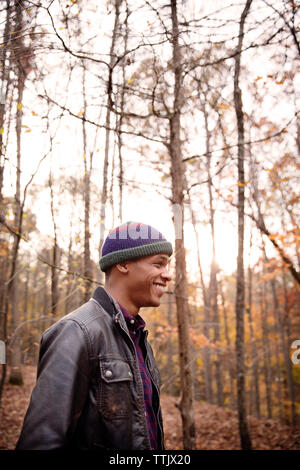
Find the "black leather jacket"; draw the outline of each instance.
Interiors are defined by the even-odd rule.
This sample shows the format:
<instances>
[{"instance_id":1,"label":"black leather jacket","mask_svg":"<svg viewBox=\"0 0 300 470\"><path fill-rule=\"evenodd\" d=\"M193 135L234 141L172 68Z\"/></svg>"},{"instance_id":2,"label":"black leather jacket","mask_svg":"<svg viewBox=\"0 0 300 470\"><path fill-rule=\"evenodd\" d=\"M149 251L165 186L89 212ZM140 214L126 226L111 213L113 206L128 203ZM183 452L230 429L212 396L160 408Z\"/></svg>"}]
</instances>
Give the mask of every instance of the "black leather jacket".
<instances>
[{"instance_id":1,"label":"black leather jacket","mask_svg":"<svg viewBox=\"0 0 300 470\"><path fill-rule=\"evenodd\" d=\"M124 449L143 450L150 449L143 398L143 387L134 345L130 337L124 317L118 305L102 287L98 287L89 301L57 322L44 332L41 343L39 359L37 381L33 391L16 449L65 449L72 448L85 450ZM158 421L159 449L163 449L163 429L159 395L159 375L154 359L152 350L147 340L148 331L142 332L143 345L146 356L145 362L152 378L153 388L153 404Z\"/></svg>"}]
</instances>

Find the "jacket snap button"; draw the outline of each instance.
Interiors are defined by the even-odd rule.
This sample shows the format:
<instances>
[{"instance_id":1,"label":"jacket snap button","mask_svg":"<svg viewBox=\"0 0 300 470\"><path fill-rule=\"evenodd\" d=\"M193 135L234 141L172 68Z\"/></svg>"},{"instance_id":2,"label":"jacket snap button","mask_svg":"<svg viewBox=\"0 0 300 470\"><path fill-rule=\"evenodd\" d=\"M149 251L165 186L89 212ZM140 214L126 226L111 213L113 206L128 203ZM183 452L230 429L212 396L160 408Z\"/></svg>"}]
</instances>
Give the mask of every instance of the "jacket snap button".
<instances>
[{"instance_id":1,"label":"jacket snap button","mask_svg":"<svg viewBox=\"0 0 300 470\"><path fill-rule=\"evenodd\" d=\"M105 372L105 376L108 378L112 377L113 374L112 373L110 370L108 370Z\"/></svg>"}]
</instances>

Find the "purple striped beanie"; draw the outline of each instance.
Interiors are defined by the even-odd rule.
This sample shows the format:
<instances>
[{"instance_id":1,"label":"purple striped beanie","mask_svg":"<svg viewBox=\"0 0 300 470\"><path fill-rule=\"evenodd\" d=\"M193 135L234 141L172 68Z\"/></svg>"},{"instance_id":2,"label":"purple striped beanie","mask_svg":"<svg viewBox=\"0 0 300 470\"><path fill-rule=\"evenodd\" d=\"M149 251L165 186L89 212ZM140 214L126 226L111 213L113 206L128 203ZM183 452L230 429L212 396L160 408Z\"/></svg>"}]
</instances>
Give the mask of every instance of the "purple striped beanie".
<instances>
[{"instance_id":1,"label":"purple striped beanie","mask_svg":"<svg viewBox=\"0 0 300 470\"><path fill-rule=\"evenodd\" d=\"M121 262L142 257L162 253L170 255L173 253L172 244L166 240L162 233L150 225L129 221L111 230L103 243L100 262L100 268L104 272L112 266Z\"/></svg>"}]
</instances>

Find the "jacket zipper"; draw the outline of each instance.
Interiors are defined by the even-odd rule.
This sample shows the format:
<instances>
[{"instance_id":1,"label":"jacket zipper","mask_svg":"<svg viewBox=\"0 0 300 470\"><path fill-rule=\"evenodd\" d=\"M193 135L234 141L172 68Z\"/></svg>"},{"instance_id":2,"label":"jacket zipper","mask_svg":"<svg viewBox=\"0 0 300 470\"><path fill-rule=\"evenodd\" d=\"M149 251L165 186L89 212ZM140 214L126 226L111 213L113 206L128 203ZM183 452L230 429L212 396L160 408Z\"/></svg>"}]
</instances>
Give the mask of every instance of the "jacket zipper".
<instances>
[{"instance_id":1,"label":"jacket zipper","mask_svg":"<svg viewBox=\"0 0 300 470\"><path fill-rule=\"evenodd\" d=\"M135 346L131 338L123 327L120 321L120 312L118 312L115 316L115 320L126 337L129 341L135 360L137 366L137 370L140 381L139 385L141 390L142 390L142 398L144 394L143 388L143 385L141 377L139 368L137 355ZM148 442L149 449L151 449L151 445L150 440L147 423L145 416L144 398L143 400L143 408L144 412L143 414L144 422L144 426L147 432Z\"/></svg>"}]
</instances>

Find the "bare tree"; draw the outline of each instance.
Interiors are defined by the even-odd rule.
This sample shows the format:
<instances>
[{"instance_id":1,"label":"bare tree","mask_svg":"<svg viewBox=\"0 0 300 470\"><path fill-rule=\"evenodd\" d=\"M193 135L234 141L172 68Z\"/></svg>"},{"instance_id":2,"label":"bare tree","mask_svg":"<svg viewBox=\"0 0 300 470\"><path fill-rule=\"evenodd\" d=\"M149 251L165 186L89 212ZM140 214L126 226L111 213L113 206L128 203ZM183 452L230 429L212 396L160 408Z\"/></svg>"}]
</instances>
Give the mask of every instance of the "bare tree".
<instances>
[{"instance_id":1,"label":"bare tree","mask_svg":"<svg viewBox=\"0 0 300 470\"><path fill-rule=\"evenodd\" d=\"M259 298L261 318L262 339L263 357L263 367L265 387L266 404L268 416L268 418L272 418L272 402L273 404L272 395L272 381L271 358L270 343L268 327L268 313L266 297L266 283L263 281L260 286L259 291Z\"/></svg>"},{"instance_id":2,"label":"bare tree","mask_svg":"<svg viewBox=\"0 0 300 470\"><path fill-rule=\"evenodd\" d=\"M55 212L55 207L53 185L53 180L52 171L50 170L49 178L50 200L51 215L53 228L53 241L51 261L51 313L55 319L57 315L57 307L59 299L59 292L58 288L59 280L59 272L56 268L58 265L59 256L58 235L56 219Z\"/></svg>"},{"instance_id":3,"label":"bare tree","mask_svg":"<svg viewBox=\"0 0 300 470\"><path fill-rule=\"evenodd\" d=\"M15 30L12 40L12 50L11 55L16 68L17 82L16 86L17 90L16 117L16 133L17 149L15 204L14 213L14 224L21 235L22 219L21 198L21 145L22 119L23 113L22 108L23 94L25 86L25 82L28 70L24 64L24 57L26 61L29 50L22 42L24 1L15 0ZM16 330L20 319L20 315L18 301L18 256L20 241L20 236L14 238L14 242L12 252L12 264L8 286L8 295L11 304L12 322L12 331ZM19 341L15 340L10 359L11 363L10 383L21 385L23 381L21 370L21 353Z\"/></svg>"},{"instance_id":4,"label":"bare tree","mask_svg":"<svg viewBox=\"0 0 300 470\"><path fill-rule=\"evenodd\" d=\"M239 429L242 449L250 450L252 446L249 432L246 414L245 393L245 376L244 353L244 323L245 301L244 261L244 212L245 190L244 159L244 122L242 98L242 93L239 84L241 56L244 34L244 27L246 18L249 12L252 0L247 0L240 19L239 34L239 39L235 57L234 84L234 100L238 133L238 248L237 271L236 302L236 326L237 386L238 407Z\"/></svg>"},{"instance_id":5,"label":"bare tree","mask_svg":"<svg viewBox=\"0 0 300 470\"><path fill-rule=\"evenodd\" d=\"M125 87L126 89L125 77L126 63L124 59L121 64L122 70L122 86L120 92L119 103L120 101L120 114L117 121L116 131L117 135L118 148L119 166L119 219L121 223L123 219L123 192L124 176L123 153L123 147L122 128L124 115L125 99ZM126 10L126 14L124 24L125 31L124 34L124 54L126 53L128 46L129 29L128 24L128 20L130 13L127 0L125 0Z\"/></svg>"},{"instance_id":6,"label":"bare tree","mask_svg":"<svg viewBox=\"0 0 300 470\"><path fill-rule=\"evenodd\" d=\"M209 215L211 231L212 247L212 256L210 278L208 297L208 302L209 308L212 313L214 328L213 327L214 335L214 342L220 342L219 319L218 296L218 288L217 277L218 267L216 257L216 247L215 224L215 211L212 191L211 160L212 155L210 151L210 145L211 137L208 125L208 114L205 99L202 99L202 109L204 117L206 140L206 148L207 152L206 159L207 181L209 200ZM220 407L224 404L223 395L221 365L221 356L219 351L217 350L215 362L216 373L217 391L217 402Z\"/></svg>"},{"instance_id":7,"label":"bare tree","mask_svg":"<svg viewBox=\"0 0 300 470\"><path fill-rule=\"evenodd\" d=\"M84 276L89 277L92 275L91 268L90 241L90 182L93 157L93 152L88 152L86 124L85 120L87 109L86 86L86 68L83 60L82 67L82 86L83 108L82 132L83 148L84 172L84 257L83 266ZM84 301L88 301L91 295L91 285L89 281L85 281L84 297Z\"/></svg>"},{"instance_id":8,"label":"bare tree","mask_svg":"<svg viewBox=\"0 0 300 470\"><path fill-rule=\"evenodd\" d=\"M117 34L119 28L120 16L120 5L122 0L115 0L115 16L114 25L112 33L111 43L109 56L110 56L106 94L107 94L107 103L105 125L105 144L103 170L101 201L100 216L100 230L99 253L101 256L101 249L104 239L106 212L106 206L108 191L108 170L109 160L110 138L111 115L113 106L113 74L114 68L117 62L115 55L115 50ZM101 282L103 273L99 272Z\"/></svg>"},{"instance_id":9,"label":"bare tree","mask_svg":"<svg viewBox=\"0 0 300 470\"><path fill-rule=\"evenodd\" d=\"M4 165L5 161L4 157L5 153L4 151L3 130L7 100L8 89L10 84L10 65L6 66L10 63L9 59L7 62L8 51L10 39L11 8L10 4L10 0L6 0L6 18L4 30L3 35L3 40L1 54L1 70L2 68L1 77L0 102L0 130L1 128L0 137L0 211L4 210L3 209L3 200L2 191L3 183Z\"/></svg>"},{"instance_id":10,"label":"bare tree","mask_svg":"<svg viewBox=\"0 0 300 470\"><path fill-rule=\"evenodd\" d=\"M7 59L9 43L11 13L10 0L6 0L6 17L3 35L3 45L1 53L1 66L2 70L1 77L0 106L0 186L0 214L3 219L4 217L4 210L3 195L2 191L3 187L3 179L5 163L5 157L3 135L3 128L6 111L6 104L8 90L10 82L10 75L9 71L11 66L7 67ZM1 338L5 343L7 339L7 310L5 307L7 292L7 285L5 282L5 276L3 270L3 278L1 274L0 287L0 332ZM3 363L0 384L0 402L1 404L2 393L6 376L6 364ZM6 260L6 267L5 272L8 271L8 260Z\"/></svg>"},{"instance_id":11,"label":"bare tree","mask_svg":"<svg viewBox=\"0 0 300 470\"><path fill-rule=\"evenodd\" d=\"M252 384L253 394L251 394L251 400L253 400L253 407L251 407L251 411L254 407L254 412L255 416L260 417L260 402L259 379L258 355L256 342L253 325L253 314L252 310L253 306L252 298L253 292L253 269L250 265L250 257L249 255L248 274L248 296L246 310L247 315L248 313L248 318L250 338L250 344L251 366L252 378L251 376ZM251 255L252 241L252 234L251 232L250 245L249 251Z\"/></svg>"},{"instance_id":12,"label":"bare tree","mask_svg":"<svg viewBox=\"0 0 300 470\"><path fill-rule=\"evenodd\" d=\"M186 182L186 188L188 196L188 201L191 214L191 218L195 235L196 240L197 254L197 261L199 273L202 292L203 304L203 312L204 316L203 323L203 333L209 342L210 336L210 331L209 327L210 323L210 307L208 301L208 295L206 286L204 280L203 272L201 264L201 257L200 246L198 236L197 223L195 211L193 207L188 186ZM213 403L212 377L212 373L210 361L210 345L206 346L206 345L202 347L203 365L203 370L205 386L205 391L206 401L209 403Z\"/></svg>"},{"instance_id":13,"label":"bare tree","mask_svg":"<svg viewBox=\"0 0 300 470\"><path fill-rule=\"evenodd\" d=\"M173 203L179 207L183 215L182 218L181 231L182 237L175 240L176 277L175 282L175 293L177 313L179 344L180 369L181 385L181 399L179 407L181 413L183 433L183 445L185 449L196 449L194 411L194 396L189 334L189 320L190 312L187 297L187 281L183 225L184 215L183 211L184 207L184 170L181 152L180 127L180 117L182 102L182 74L177 9L177 0L171 0L172 36L173 60L172 64L175 84L174 91L173 111L169 121L170 127L170 142L169 146L171 161L172 195Z\"/></svg>"}]
</instances>

